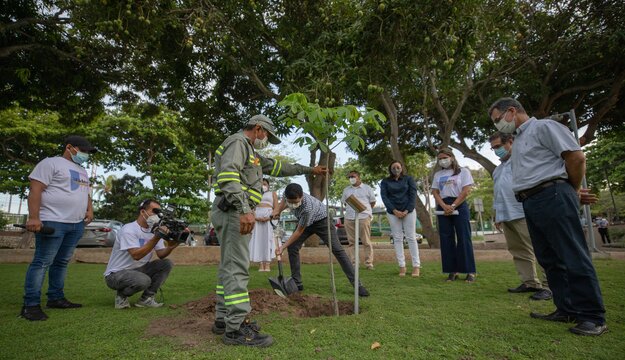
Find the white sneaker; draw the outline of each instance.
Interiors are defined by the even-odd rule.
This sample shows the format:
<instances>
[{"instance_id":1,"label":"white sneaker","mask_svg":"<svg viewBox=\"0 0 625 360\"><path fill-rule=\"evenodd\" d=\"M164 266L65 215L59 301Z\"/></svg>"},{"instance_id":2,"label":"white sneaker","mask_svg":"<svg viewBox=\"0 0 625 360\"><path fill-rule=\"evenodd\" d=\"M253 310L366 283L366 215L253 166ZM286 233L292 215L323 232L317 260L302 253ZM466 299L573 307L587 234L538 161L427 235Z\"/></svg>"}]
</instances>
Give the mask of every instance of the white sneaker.
<instances>
[{"instance_id":1,"label":"white sneaker","mask_svg":"<svg viewBox=\"0 0 625 360\"><path fill-rule=\"evenodd\" d=\"M116 295L115 302L115 309L119 309L130 308L130 304L128 299L129 298L118 295Z\"/></svg>"},{"instance_id":2,"label":"white sneaker","mask_svg":"<svg viewBox=\"0 0 625 360\"><path fill-rule=\"evenodd\" d=\"M153 296L152 296L145 299L141 299L134 305L138 307L142 307L157 308L163 306L163 303L160 303L156 302Z\"/></svg>"}]
</instances>

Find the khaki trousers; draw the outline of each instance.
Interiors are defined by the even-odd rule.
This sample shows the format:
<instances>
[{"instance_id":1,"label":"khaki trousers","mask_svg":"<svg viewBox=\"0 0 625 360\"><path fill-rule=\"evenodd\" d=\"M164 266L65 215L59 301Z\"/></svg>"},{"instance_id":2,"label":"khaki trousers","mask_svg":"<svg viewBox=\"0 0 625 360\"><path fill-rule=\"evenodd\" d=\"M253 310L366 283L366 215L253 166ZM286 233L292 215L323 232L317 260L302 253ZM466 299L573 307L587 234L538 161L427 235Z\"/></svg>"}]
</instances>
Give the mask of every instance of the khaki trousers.
<instances>
[{"instance_id":1,"label":"khaki trousers","mask_svg":"<svg viewBox=\"0 0 625 360\"><path fill-rule=\"evenodd\" d=\"M359 219L359 236L364 248L365 256L365 267L372 267L374 256L372 243L370 239L371 233L371 217L363 219ZM347 252L353 264L354 262L354 256L355 250L354 246L355 242L355 220L349 220L345 219L345 226L349 244L347 248Z\"/></svg>"},{"instance_id":2,"label":"khaki trousers","mask_svg":"<svg viewBox=\"0 0 625 360\"><path fill-rule=\"evenodd\" d=\"M537 271L538 264L535 255L525 218L524 218L501 223L503 224L504 234L507 244L508 249L512 256L518 274L522 282L527 286L539 289L544 288L548 288L546 277L542 266L540 269L543 281L538 278Z\"/></svg>"}]
</instances>

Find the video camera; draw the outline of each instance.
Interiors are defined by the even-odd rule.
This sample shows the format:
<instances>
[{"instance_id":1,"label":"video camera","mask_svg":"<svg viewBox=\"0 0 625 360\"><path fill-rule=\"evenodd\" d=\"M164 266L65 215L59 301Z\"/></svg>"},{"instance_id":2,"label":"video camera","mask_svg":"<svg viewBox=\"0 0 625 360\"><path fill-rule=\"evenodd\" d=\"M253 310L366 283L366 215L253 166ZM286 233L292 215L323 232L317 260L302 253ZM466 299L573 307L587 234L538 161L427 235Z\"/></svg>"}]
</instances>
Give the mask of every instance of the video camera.
<instances>
[{"instance_id":1,"label":"video camera","mask_svg":"<svg viewBox=\"0 0 625 360\"><path fill-rule=\"evenodd\" d=\"M153 209L154 213L157 214L160 220L153 230L164 240L173 241L180 243L185 243L190 235L190 231L185 231L189 225L185 220L176 218L177 208L173 205L168 205L164 208L158 209ZM164 233L158 229L162 226L165 226L169 231L168 233Z\"/></svg>"}]
</instances>

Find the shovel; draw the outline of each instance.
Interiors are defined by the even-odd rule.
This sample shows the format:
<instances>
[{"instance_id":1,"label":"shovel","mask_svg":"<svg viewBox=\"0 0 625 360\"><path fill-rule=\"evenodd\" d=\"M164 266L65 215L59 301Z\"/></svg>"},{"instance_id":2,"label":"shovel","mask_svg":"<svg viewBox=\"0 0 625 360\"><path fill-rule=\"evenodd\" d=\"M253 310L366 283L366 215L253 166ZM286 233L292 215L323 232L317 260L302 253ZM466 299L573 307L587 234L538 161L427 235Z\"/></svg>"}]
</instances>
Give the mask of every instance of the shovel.
<instances>
[{"instance_id":1,"label":"shovel","mask_svg":"<svg viewBox=\"0 0 625 360\"><path fill-rule=\"evenodd\" d=\"M298 289L294 279L292 277L284 278L282 266L281 257L278 257L278 264L279 274L277 278L268 278L270 284L274 290L275 293L281 297L286 298L290 294L298 292Z\"/></svg>"}]
</instances>

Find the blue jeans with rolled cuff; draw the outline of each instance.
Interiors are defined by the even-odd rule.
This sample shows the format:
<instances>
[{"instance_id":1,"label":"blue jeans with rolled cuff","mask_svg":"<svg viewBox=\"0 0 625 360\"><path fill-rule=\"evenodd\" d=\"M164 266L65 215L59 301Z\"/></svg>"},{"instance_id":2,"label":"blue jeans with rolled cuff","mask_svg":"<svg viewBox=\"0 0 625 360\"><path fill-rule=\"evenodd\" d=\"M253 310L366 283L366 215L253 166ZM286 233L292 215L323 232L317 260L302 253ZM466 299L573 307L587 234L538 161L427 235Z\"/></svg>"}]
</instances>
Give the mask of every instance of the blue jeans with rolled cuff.
<instances>
[{"instance_id":1,"label":"blue jeans with rolled cuff","mask_svg":"<svg viewBox=\"0 0 625 360\"><path fill-rule=\"evenodd\" d=\"M52 301L64 298L64 282L67 270L67 266L72 257L77 244L83 234L85 225L83 221L76 223L66 223L47 221L43 221L43 226L54 228L54 233L47 235L39 233L35 233L35 251L33 259L27 270L24 288L24 306L31 306L39 305L41 302L41 292L46 272L49 274L48 280L48 290L47 295L48 301Z\"/></svg>"}]
</instances>

